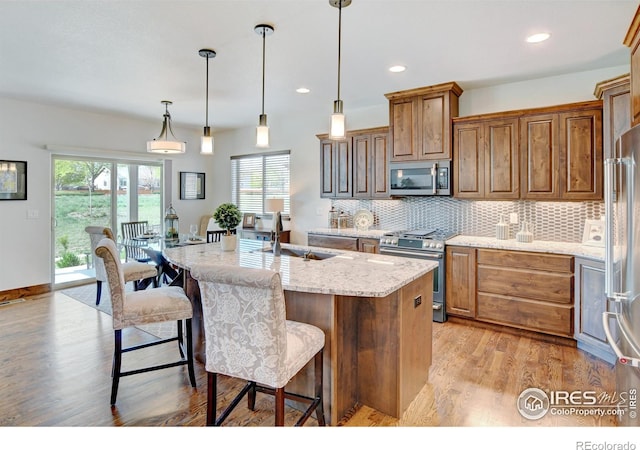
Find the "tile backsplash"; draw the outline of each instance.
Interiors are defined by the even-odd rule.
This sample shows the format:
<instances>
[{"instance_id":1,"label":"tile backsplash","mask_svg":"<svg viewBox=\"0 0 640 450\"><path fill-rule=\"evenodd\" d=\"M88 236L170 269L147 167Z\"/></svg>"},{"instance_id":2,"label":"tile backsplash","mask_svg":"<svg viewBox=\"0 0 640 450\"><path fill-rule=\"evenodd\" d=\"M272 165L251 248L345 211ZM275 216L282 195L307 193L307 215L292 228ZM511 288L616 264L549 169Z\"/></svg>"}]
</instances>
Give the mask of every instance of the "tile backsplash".
<instances>
[{"instance_id":1,"label":"tile backsplash","mask_svg":"<svg viewBox=\"0 0 640 450\"><path fill-rule=\"evenodd\" d=\"M517 213L519 223L510 225L510 237L514 238L523 220L532 224L534 239L539 240L570 242L581 242L586 219L599 219L605 212L604 202L591 201L575 202L545 202L518 200L514 201L484 201L456 199L452 197L410 197L401 199L385 200L332 200L332 204L337 210L347 212L352 216L356 211L363 209L371 211L374 216L374 226L379 229L398 230L432 228L469 235L484 236L495 236L500 214Z\"/></svg>"}]
</instances>

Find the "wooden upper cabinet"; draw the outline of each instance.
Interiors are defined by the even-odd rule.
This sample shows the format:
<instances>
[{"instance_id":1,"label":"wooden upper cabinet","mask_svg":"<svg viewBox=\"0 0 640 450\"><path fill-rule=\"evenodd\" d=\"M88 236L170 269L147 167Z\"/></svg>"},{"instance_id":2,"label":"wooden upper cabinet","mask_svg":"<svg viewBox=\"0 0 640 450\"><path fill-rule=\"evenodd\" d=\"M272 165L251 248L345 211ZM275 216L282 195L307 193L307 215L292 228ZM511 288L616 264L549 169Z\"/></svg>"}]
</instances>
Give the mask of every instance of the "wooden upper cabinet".
<instances>
[{"instance_id":1,"label":"wooden upper cabinet","mask_svg":"<svg viewBox=\"0 0 640 450\"><path fill-rule=\"evenodd\" d=\"M502 199L519 199L518 122L517 118L484 121L456 122L453 127L454 137L453 147L454 151L453 163L454 169L454 196L461 198Z\"/></svg>"},{"instance_id":2,"label":"wooden upper cabinet","mask_svg":"<svg viewBox=\"0 0 640 450\"><path fill-rule=\"evenodd\" d=\"M334 141L327 139L321 139L320 145L321 189L321 197L335 198L338 197L352 197L353 175L353 164L351 146L351 140L346 140Z\"/></svg>"},{"instance_id":3,"label":"wooden upper cabinet","mask_svg":"<svg viewBox=\"0 0 640 450\"><path fill-rule=\"evenodd\" d=\"M455 123L453 126L453 178L454 196L460 198L484 198L484 146L482 137L483 131L483 123L471 122L473 123Z\"/></svg>"},{"instance_id":4,"label":"wooden upper cabinet","mask_svg":"<svg viewBox=\"0 0 640 450\"><path fill-rule=\"evenodd\" d=\"M626 131L630 129L631 125L631 106L630 83L630 75L626 74L613 79L603 81L597 84L594 93L595 97L603 101L603 159L613 158L614 154L616 140Z\"/></svg>"},{"instance_id":5,"label":"wooden upper cabinet","mask_svg":"<svg viewBox=\"0 0 640 450\"><path fill-rule=\"evenodd\" d=\"M561 106L542 114L527 114L520 119L520 128L521 132L520 143L522 190L521 198L532 200L601 200L603 196L602 125L602 102L596 101Z\"/></svg>"},{"instance_id":6,"label":"wooden upper cabinet","mask_svg":"<svg viewBox=\"0 0 640 450\"><path fill-rule=\"evenodd\" d=\"M601 200L603 195L602 116L602 101L592 101L549 107L474 116L454 119L453 132L453 176L454 196L458 198L496 199L561 200Z\"/></svg>"},{"instance_id":7,"label":"wooden upper cabinet","mask_svg":"<svg viewBox=\"0 0 640 450\"><path fill-rule=\"evenodd\" d=\"M549 200L558 199L558 179L560 163L559 157L558 116L552 113L548 114L528 115L520 119L520 147L521 163L522 199Z\"/></svg>"},{"instance_id":8,"label":"wooden upper cabinet","mask_svg":"<svg viewBox=\"0 0 640 450\"><path fill-rule=\"evenodd\" d=\"M388 127L379 127L363 130L349 131L345 140L330 140L327 135L317 135L320 140L321 172L321 197L330 198L388 198L388 172L387 168L388 152Z\"/></svg>"},{"instance_id":9,"label":"wooden upper cabinet","mask_svg":"<svg viewBox=\"0 0 640 450\"><path fill-rule=\"evenodd\" d=\"M603 184L602 117L602 106L592 109L560 113L560 154L562 170L559 177L560 190L559 195L563 200L603 200Z\"/></svg>"},{"instance_id":10,"label":"wooden upper cabinet","mask_svg":"<svg viewBox=\"0 0 640 450\"><path fill-rule=\"evenodd\" d=\"M454 82L385 94L389 102L389 109L390 161L430 160L451 159L452 138L451 119L458 115L458 99L463 90Z\"/></svg>"},{"instance_id":11,"label":"wooden upper cabinet","mask_svg":"<svg viewBox=\"0 0 640 450\"><path fill-rule=\"evenodd\" d=\"M333 141L324 138L320 143L320 165L321 175L320 173L321 186L320 193L321 197L333 197L335 194L335 154Z\"/></svg>"},{"instance_id":12,"label":"wooden upper cabinet","mask_svg":"<svg viewBox=\"0 0 640 450\"><path fill-rule=\"evenodd\" d=\"M518 120L514 118L487 122L484 126L485 158L485 197L491 199L519 199Z\"/></svg>"},{"instance_id":13,"label":"wooden upper cabinet","mask_svg":"<svg viewBox=\"0 0 640 450\"><path fill-rule=\"evenodd\" d=\"M630 78L630 92L631 100L630 104L631 110L631 127L640 123L640 35L640 5L633 18L630 26L623 42L626 46L630 48L630 65L631 69Z\"/></svg>"}]
</instances>

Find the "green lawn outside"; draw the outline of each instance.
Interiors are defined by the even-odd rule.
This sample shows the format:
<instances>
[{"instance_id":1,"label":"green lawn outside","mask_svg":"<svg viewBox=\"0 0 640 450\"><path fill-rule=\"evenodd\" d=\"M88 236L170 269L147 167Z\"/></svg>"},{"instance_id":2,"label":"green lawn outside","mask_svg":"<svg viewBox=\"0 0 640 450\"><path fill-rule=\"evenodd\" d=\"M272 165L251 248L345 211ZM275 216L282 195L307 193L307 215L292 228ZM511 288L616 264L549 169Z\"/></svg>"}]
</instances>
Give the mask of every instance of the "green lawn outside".
<instances>
[{"instance_id":1,"label":"green lawn outside","mask_svg":"<svg viewBox=\"0 0 640 450\"><path fill-rule=\"evenodd\" d=\"M86 254L90 254L91 249L88 235L84 230L87 225L110 226L110 208L111 194L100 192L89 193L89 191L57 191L55 198L56 241L55 246L55 256L57 260L65 250L58 239L65 236L68 240L68 251L77 255L81 258L82 262L86 261ZM160 193L151 193L147 194L139 193L138 197L139 207L139 220L148 220L150 225L157 224L159 220L160 197ZM128 220L128 198L126 193L118 194L118 208L119 214L118 223ZM113 233L117 235L117 230Z\"/></svg>"}]
</instances>

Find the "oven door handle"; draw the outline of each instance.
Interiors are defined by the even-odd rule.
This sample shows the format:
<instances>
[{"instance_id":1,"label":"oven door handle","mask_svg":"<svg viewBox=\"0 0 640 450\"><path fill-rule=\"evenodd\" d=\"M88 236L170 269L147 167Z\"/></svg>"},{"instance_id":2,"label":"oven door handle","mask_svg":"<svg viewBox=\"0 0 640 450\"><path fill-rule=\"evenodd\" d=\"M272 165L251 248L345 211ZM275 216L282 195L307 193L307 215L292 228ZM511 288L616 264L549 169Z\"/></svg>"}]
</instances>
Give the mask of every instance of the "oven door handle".
<instances>
[{"instance_id":1,"label":"oven door handle","mask_svg":"<svg viewBox=\"0 0 640 450\"><path fill-rule=\"evenodd\" d=\"M439 253L427 252L420 252L414 251L416 252L405 250L398 250L387 248L380 248L380 254L386 254L399 256L416 257L424 259L443 259L443 254Z\"/></svg>"}]
</instances>

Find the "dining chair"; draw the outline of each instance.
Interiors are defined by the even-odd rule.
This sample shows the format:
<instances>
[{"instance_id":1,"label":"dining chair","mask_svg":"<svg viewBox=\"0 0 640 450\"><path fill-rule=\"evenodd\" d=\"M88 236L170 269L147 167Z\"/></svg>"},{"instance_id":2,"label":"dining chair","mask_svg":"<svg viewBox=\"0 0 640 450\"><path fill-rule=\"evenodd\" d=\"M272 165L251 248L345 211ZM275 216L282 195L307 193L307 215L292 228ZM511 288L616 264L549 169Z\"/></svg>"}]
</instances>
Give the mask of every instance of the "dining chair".
<instances>
[{"instance_id":1,"label":"dining chair","mask_svg":"<svg viewBox=\"0 0 640 450\"><path fill-rule=\"evenodd\" d=\"M133 282L134 291L137 291L141 285L140 281L144 280L151 281L156 288L158 275L156 267L142 262L132 261L121 264L124 275L124 282ZM89 235L90 239L92 254L94 254L98 244L103 238L107 237L115 242L115 238L110 228L101 226L87 226L85 230ZM102 283L108 280L103 260L100 258L93 258L96 282L96 305L100 304L102 288Z\"/></svg>"},{"instance_id":2,"label":"dining chair","mask_svg":"<svg viewBox=\"0 0 640 450\"><path fill-rule=\"evenodd\" d=\"M135 238L144 235L144 233L148 231L148 221L136 221L132 222L122 222L121 225L122 239L125 249L125 255L127 260L133 260L141 262L149 262L151 261L148 255L142 249L142 247L146 246L146 243L134 240Z\"/></svg>"},{"instance_id":3,"label":"dining chair","mask_svg":"<svg viewBox=\"0 0 640 450\"><path fill-rule=\"evenodd\" d=\"M202 237L206 237L207 232L209 223L212 218L212 214L207 214L209 215L205 215L201 216L198 235Z\"/></svg>"},{"instance_id":4,"label":"dining chair","mask_svg":"<svg viewBox=\"0 0 640 450\"><path fill-rule=\"evenodd\" d=\"M206 357L205 367L208 377L207 410L206 425L220 426L244 396L248 393L248 408L254 411L257 392L275 395L275 426L284 426L284 398L310 403L295 426L303 425L315 410L318 425L325 426L323 403L323 352L325 341L324 331L310 324L286 320L284 294L279 273L265 269L211 266L204 264L195 264L191 270L192 277L198 281L201 295ZM243 379L248 382L220 415L216 419L217 399L217 374ZM284 391L285 385L312 360L314 360L314 397Z\"/></svg>"},{"instance_id":5,"label":"dining chair","mask_svg":"<svg viewBox=\"0 0 640 450\"><path fill-rule=\"evenodd\" d=\"M207 243L214 242L220 242L221 238L221 236L226 235L226 230L207 230L206 235L206 239ZM236 229L232 229L234 230L231 230L231 234L236 234Z\"/></svg>"},{"instance_id":6,"label":"dining chair","mask_svg":"<svg viewBox=\"0 0 640 450\"><path fill-rule=\"evenodd\" d=\"M111 239L105 238L99 242L95 251L96 255L103 259L110 289L112 308L112 318L115 340L112 373L111 405L115 405L120 378L132 375L184 365L188 367L188 376L192 387L196 387L195 373L193 360L192 325L193 308L191 302L181 287L173 286L165 286L154 289L125 292L124 283L124 274L115 242ZM176 361L122 372L122 354L153 346L169 343L177 340L180 359ZM123 329L140 325L165 322L177 321L177 336L161 339L129 347L123 347L122 334ZM183 332L183 321L185 322L186 339ZM144 384L140 388L147 388Z\"/></svg>"}]
</instances>

